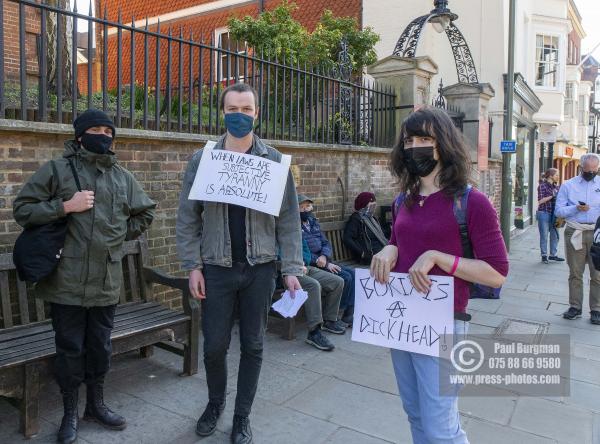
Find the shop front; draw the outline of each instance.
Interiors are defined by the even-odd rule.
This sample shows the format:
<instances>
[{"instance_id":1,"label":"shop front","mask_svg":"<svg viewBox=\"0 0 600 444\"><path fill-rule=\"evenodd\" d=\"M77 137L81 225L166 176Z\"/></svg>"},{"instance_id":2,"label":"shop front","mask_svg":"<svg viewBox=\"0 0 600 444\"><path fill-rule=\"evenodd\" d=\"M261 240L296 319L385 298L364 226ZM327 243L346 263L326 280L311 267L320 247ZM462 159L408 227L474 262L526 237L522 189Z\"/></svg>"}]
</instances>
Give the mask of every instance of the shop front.
<instances>
[{"instance_id":1,"label":"shop front","mask_svg":"<svg viewBox=\"0 0 600 444\"><path fill-rule=\"evenodd\" d=\"M539 176L535 167L536 163L536 124L531 116L540 109L542 102L528 85L521 74L515 73L515 98L513 106L512 132L513 138L517 142L516 153L511 156L511 169L513 189L512 196L513 227L521 229L534 223L535 217L535 201Z\"/></svg>"},{"instance_id":2,"label":"shop front","mask_svg":"<svg viewBox=\"0 0 600 444\"><path fill-rule=\"evenodd\" d=\"M587 149L571 145L558 141L555 145L553 167L559 170L560 176L560 184L574 177L579 174L580 157L587 152Z\"/></svg>"}]
</instances>

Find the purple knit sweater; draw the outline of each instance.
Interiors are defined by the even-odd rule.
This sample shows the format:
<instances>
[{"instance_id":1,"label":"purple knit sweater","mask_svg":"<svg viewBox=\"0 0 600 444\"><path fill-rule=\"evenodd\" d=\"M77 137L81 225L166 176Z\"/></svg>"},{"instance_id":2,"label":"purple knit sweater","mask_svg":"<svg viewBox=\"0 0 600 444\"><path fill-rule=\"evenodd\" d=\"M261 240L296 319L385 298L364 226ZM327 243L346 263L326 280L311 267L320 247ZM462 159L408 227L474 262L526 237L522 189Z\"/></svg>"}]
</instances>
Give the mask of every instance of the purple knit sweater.
<instances>
[{"instance_id":1,"label":"purple knit sweater","mask_svg":"<svg viewBox=\"0 0 600 444\"><path fill-rule=\"evenodd\" d=\"M458 224L453 213L453 200L440 191L426 197L422 208L417 202L409 209L404 206L401 207L395 220L390 243L398 247L398 259L394 272L406 273L420 255L429 250L435 250L461 257L463 256ZM475 257L486 262L505 277L508 273L509 264L505 246L499 226L497 213L486 196L482 193L473 189L468 196L467 219L469 236ZM461 279L455 277L454 300L454 312L465 312L469 299L469 283ZM431 275L449 276L437 266L430 271Z\"/></svg>"}]
</instances>

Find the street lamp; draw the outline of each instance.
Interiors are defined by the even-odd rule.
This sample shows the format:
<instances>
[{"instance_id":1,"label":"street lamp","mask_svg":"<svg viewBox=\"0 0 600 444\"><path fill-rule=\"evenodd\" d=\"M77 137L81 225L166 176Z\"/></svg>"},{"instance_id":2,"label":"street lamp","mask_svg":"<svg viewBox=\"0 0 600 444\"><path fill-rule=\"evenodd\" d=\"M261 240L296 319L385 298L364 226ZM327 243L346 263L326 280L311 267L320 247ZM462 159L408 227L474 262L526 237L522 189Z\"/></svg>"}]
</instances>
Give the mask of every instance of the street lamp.
<instances>
[{"instance_id":1,"label":"street lamp","mask_svg":"<svg viewBox=\"0 0 600 444\"><path fill-rule=\"evenodd\" d=\"M441 33L445 32L449 40L454 58L459 83L476 84L478 80L475 64L468 45L464 37L454 22L458 19L458 15L450 11L448 7L448 0L434 0L434 9L428 13L411 21L404 30L399 39L393 52L393 55L408 58L415 58L422 31L427 23L431 23L436 32Z\"/></svg>"},{"instance_id":2,"label":"street lamp","mask_svg":"<svg viewBox=\"0 0 600 444\"><path fill-rule=\"evenodd\" d=\"M429 23L431 23L436 32L443 33L449 27L450 23L457 19L459 15L452 13L448 7L448 0L436 0L434 3L435 8L430 12L431 16Z\"/></svg>"}]
</instances>

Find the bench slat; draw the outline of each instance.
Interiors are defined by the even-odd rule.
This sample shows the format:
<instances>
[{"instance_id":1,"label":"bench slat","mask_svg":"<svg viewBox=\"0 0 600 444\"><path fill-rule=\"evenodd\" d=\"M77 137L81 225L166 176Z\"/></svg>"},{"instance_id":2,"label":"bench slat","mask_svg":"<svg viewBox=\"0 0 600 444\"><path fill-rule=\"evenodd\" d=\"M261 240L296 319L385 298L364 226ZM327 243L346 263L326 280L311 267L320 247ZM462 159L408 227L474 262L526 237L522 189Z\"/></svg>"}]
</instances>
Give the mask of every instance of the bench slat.
<instances>
[{"instance_id":1,"label":"bench slat","mask_svg":"<svg viewBox=\"0 0 600 444\"><path fill-rule=\"evenodd\" d=\"M45 319L45 309L44 302L41 298L36 298L35 300L36 314L36 318L38 322L44 321Z\"/></svg>"},{"instance_id":2,"label":"bench slat","mask_svg":"<svg viewBox=\"0 0 600 444\"><path fill-rule=\"evenodd\" d=\"M39 353L51 348L54 348L54 342L53 338L45 341L41 341L38 343L28 348L16 348L10 351L3 351L2 355L0 358L0 367L4 365L7 362L14 360L15 358L28 356L37 357Z\"/></svg>"},{"instance_id":3,"label":"bench slat","mask_svg":"<svg viewBox=\"0 0 600 444\"><path fill-rule=\"evenodd\" d=\"M169 309L163 306L158 306L154 307L149 307L142 310L137 311L128 313L124 315L115 318L115 327L122 324L127 323L135 322L136 318L137 319L148 317L158 314L170 311Z\"/></svg>"},{"instance_id":4,"label":"bench slat","mask_svg":"<svg viewBox=\"0 0 600 444\"><path fill-rule=\"evenodd\" d=\"M174 316L187 316L180 312L175 312L167 309L167 311L153 313L143 317L139 317L134 319L129 319L115 324L113 331L117 332L126 329L135 329L140 326Z\"/></svg>"},{"instance_id":5,"label":"bench slat","mask_svg":"<svg viewBox=\"0 0 600 444\"><path fill-rule=\"evenodd\" d=\"M167 309L167 312L147 318L139 318L136 324L115 325L110 339L117 340L130 336L140 334L160 328L185 322L189 322L189 317L183 313L174 311ZM41 342L35 346L27 350L20 349L10 353L2 353L0 360L0 367L4 367L10 365L20 364L42 358L52 356L55 352L55 347L53 338Z\"/></svg>"},{"instance_id":6,"label":"bench slat","mask_svg":"<svg viewBox=\"0 0 600 444\"><path fill-rule=\"evenodd\" d=\"M13 326L12 313L12 309L10 300L10 296L8 276L8 272L0 272L0 296L2 309L2 313L3 323L5 328Z\"/></svg>"},{"instance_id":7,"label":"bench slat","mask_svg":"<svg viewBox=\"0 0 600 444\"><path fill-rule=\"evenodd\" d=\"M6 253L4 254L0 254L0 272L5 271L14 270L16 269L13 261L12 254L13 253Z\"/></svg>"},{"instance_id":8,"label":"bench slat","mask_svg":"<svg viewBox=\"0 0 600 444\"><path fill-rule=\"evenodd\" d=\"M117 338L125 336L130 332L138 333L149 328L153 328L157 325L169 324L173 323L175 319L179 319L183 322L189 318L185 315L177 312L169 311L157 314L151 314L142 318L137 319L133 322L128 322L116 325L111 336ZM9 361L17 357L23 357L32 354L36 356L42 351L55 346L53 334L41 340L11 348L2 351L2 355L0 359L0 367L5 361Z\"/></svg>"},{"instance_id":9,"label":"bench slat","mask_svg":"<svg viewBox=\"0 0 600 444\"><path fill-rule=\"evenodd\" d=\"M23 324L29 324L30 322L26 283L17 278L16 283L17 283L17 287L19 303L20 323Z\"/></svg>"},{"instance_id":10,"label":"bench slat","mask_svg":"<svg viewBox=\"0 0 600 444\"><path fill-rule=\"evenodd\" d=\"M189 322L189 317L182 313L180 314L174 314L170 317L166 317L159 319L154 319L153 321L145 323L140 325L135 328L131 328L122 330L115 331L115 335L110 337L118 339L133 335L138 334L139 328L143 328L145 330L151 330L172 325L178 324L184 322Z\"/></svg>"},{"instance_id":11,"label":"bench slat","mask_svg":"<svg viewBox=\"0 0 600 444\"><path fill-rule=\"evenodd\" d=\"M29 335L18 338L12 339L11 341L7 341L0 343L0 354L5 350L18 346L26 346L29 344L33 344L40 341L50 338L54 338L54 333L52 327L48 326L49 327L46 331L42 331L34 335Z\"/></svg>"},{"instance_id":12,"label":"bench slat","mask_svg":"<svg viewBox=\"0 0 600 444\"><path fill-rule=\"evenodd\" d=\"M127 262L129 274L129 279L132 296L134 300L139 300L141 295L140 295L139 291L138 278L138 274L135 262L135 257L131 255L127 257Z\"/></svg>"},{"instance_id":13,"label":"bench slat","mask_svg":"<svg viewBox=\"0 0 600 444\"><path fill-rule=\"evenodd\" d=\"M138 324L146 322L149 319L158 318L166 314L171 313L181 314L181 312L171 310L157 304L156 306L146 307L142 310L137 311L124 314L115 314L114 330L129 328ZM33 345L48 338L54 338L54 333L50 323L44 323L43 329L39 328L33 334L25 329L22 330L22 336L13 338L4 341L0 334L0 351L3 353L13 347L20 346L26 349L29 344Z\"/></svg>"},{"instance_id":14,"label":"bench slat","mask_svg":"<svg viewBox=\"0 0 600 444\"><path fill-rule=\"evenodd\" d=\"M125 284L123 281L120 288L120 304L124 304L127 302L126 297L126 293Z\"/></svg>"},{"instance_id":15,"label":"bench slat","mask_svg":"<svg viewBox=\"0 0 600 444\"><path fill-rule=\"evenodd\" d=\"M44 331L51 327L50 324L50 320L46 320L46 321L32 325L15 326L10 329L0 329L0 343L16 338L34 335ZM152 302L153 303L135 304L127 304L124 306L118 306L115 315L115 322L117 322L121 317L130 313L154 307L161 307L160 303Z\"/></svg>"},{"instance_id":16,"label":"bench slat","mask_svg":"<svg viewBox=\"0 0 600 444\"><path fill-rule=\"evenodd\" d=\"M139 254L141 250L140 245L140 241L141 240L137 239L136 240L128 241L124 242L123 247L123 254L126 255L134 255Z\"/></svg>"}]
</instances>

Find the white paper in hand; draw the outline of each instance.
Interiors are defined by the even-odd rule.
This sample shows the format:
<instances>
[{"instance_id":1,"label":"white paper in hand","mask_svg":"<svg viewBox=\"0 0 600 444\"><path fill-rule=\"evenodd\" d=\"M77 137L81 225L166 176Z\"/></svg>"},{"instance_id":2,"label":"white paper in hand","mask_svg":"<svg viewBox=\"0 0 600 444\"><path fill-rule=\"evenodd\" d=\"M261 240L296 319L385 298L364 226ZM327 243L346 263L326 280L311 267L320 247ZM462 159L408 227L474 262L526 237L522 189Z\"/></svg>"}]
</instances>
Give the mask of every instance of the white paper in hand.
<instances>
[{"instance_id":1,"label":"white paper in hand","mask_svg":"<svg viewBox=\"0 0 600 444\"><path fill-rule=\"evenodd\" d=\"M307 292L303 290L295 290L295 297L291 298L289 291L290 290L286 290L280 299L274 303L271 307L283 316L287 318L295 316L300 308L308 298Z\"/></svg>"}]
</instances>

